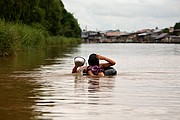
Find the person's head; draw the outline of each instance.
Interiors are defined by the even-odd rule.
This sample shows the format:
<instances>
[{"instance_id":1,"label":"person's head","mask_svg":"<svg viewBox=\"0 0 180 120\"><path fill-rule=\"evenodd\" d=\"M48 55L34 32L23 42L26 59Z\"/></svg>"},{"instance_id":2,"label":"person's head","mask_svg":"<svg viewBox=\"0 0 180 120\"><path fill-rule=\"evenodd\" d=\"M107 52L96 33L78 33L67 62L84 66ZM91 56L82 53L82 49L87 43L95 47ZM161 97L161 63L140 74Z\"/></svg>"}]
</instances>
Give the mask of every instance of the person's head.
<instances>
[{"instance_id":1,"label":"person's head","mask_svg":"<svg viewBox=\"0 0 180 120\"><path fill-rule=\"evenodd\" d=\"M94 65L98 65L99 67L99 59L97 59L96 54L95 55L94 53L90 55L88 60L88 64L94 66Z\"/></svg>"}]
</instances>

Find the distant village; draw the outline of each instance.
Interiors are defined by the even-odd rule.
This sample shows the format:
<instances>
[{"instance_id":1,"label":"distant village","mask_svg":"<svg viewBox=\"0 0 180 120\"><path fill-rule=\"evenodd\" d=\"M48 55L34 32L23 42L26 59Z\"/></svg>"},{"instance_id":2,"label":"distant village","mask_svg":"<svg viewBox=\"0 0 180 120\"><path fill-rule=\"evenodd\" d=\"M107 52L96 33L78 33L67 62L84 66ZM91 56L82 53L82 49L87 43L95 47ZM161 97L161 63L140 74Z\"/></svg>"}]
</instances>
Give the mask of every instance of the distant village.
<instances>
[{"instance_id":1,"label":"distant village","mask_svg":"<svg viewBox=\"0 0 180 120\"><path fill-rule=\"evenodd\" d=\"M171 26L168 30L168 32L164 32L164 30L162 29L157 29L159 28L153 29L145 29L134 32L129 32L131 33L125 32L123 32L119 30L115 30L101 31L91 31L83 30L82 33L82 38L83 42L88 43L180 43L180 29L173 30L175 29L172 27Z\"/></svg>"}]
</instances>

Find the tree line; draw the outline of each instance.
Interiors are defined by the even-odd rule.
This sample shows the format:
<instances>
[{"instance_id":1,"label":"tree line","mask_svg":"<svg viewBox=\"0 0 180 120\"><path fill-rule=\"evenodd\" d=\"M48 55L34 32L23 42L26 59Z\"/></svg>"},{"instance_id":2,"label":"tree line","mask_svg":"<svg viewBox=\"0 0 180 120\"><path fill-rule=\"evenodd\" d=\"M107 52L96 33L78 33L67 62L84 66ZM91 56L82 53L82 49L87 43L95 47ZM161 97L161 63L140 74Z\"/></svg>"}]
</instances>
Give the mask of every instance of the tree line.
<instances>
[{"instance_id":1,"label":"tree line","mask_svg":"<svg viewBox=\"0 0 180 120\"><path fill-rule=\"evenodd\" d=\"M178 23L175 23L174 28L174 30L180 29L180 22L176 22Z\"/></svg>"},{"instance_id":2,"label":"tree line","mask_svg":"<svg viewBox=\"0 0 180 120\"><path fill-rule=\"evenodd\" d=\"M169 33L167 34L179 36L180 34L178 31L180 30L180 22L176 22L174 26L173 25L174 30L171 34L169 30L171 30L168 28L164 28L163 31L165 33Z\"/></svg>"},{"instance_id":3,"label":"tree line","mask_svg":"<svg viewBox=\"0 0 180 120\"><path fill-rule=\"evenodd\" d=\"M37 28L43 29L48 31L50 35L55 36L76 37L80 37L81 33L81 30L78 23L77 19L74 18L73 14L69 13L64 7L64 5L61 0L1 0L0 3L0 18L8 22L12 22L25 24L30 25Z\"/></svg>"}]
</instances>

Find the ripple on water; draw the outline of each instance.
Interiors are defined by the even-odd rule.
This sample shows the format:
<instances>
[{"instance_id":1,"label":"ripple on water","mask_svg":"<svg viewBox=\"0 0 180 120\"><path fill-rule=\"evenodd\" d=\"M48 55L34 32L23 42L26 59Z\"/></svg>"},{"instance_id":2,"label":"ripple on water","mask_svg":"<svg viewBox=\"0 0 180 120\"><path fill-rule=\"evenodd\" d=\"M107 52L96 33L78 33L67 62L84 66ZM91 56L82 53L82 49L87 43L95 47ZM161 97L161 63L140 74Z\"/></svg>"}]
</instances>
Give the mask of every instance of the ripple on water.
<instances>
[{"instance_id":1,"label":"ripple on water","mask_svg":"<svg viewBox=\"0 0 180 120\"><path fill-rule=\"evenodd\" d=\"M97 48L96 44L83 44L79 49L78 47L79 52L66 55L62 58L48 59L46 60L47 64L43 65L30 71L15 71L12 76L18 78L15 80L26 80L28 84L34 84L33 89L34 95L28 98L34 100L34 105L32 105L35 115L38 119L48 119L89 120L93 119L98 120L110 120L108 119L120 120L180 120L180 84L179 80L180 76L180 70L179 63L180 59L177 49L175 54L168 52L169 46L155 45L134 45L108 44L108 49L106 44L98 44L102 49L98 52L101 54L108 55L116 60L118 64L114 67L118 69L118 75L109 77L95 78L91 78L87 76L75 75L70 74L73 63L72 58L78 54L85 56L93 51L92 48Z\"/></svg>"}]
</instances>

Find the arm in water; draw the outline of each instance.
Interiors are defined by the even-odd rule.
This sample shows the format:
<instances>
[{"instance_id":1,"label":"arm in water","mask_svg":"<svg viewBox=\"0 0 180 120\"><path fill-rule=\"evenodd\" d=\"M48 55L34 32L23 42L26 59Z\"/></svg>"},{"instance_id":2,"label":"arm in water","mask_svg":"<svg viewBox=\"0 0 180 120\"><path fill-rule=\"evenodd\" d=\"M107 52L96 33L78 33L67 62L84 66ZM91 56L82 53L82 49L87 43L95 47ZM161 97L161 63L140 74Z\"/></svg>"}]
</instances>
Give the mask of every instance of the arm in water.
<instances>
[{"instance_id":1,"label":"arm in water","mask_svg":"<svg viewBox=\"0 0 180 120\"><path fill-rule=\"evenodd\" d=\"M78 66L74 66L72 70L72 73L79 73L87 69L87 66L83 66L79 67Z\"/></svg>"},{"instance_id":2,"label":"arm in water","mask_svg":"<svg viewBox=\"0 0 180 120\"><path fill-rule=\"evenodd\" d=\"M74 66L72 70L72 73L76 73L77 72L77 68L79 67L75 66Z\"/></svg>"}]
</instances>

